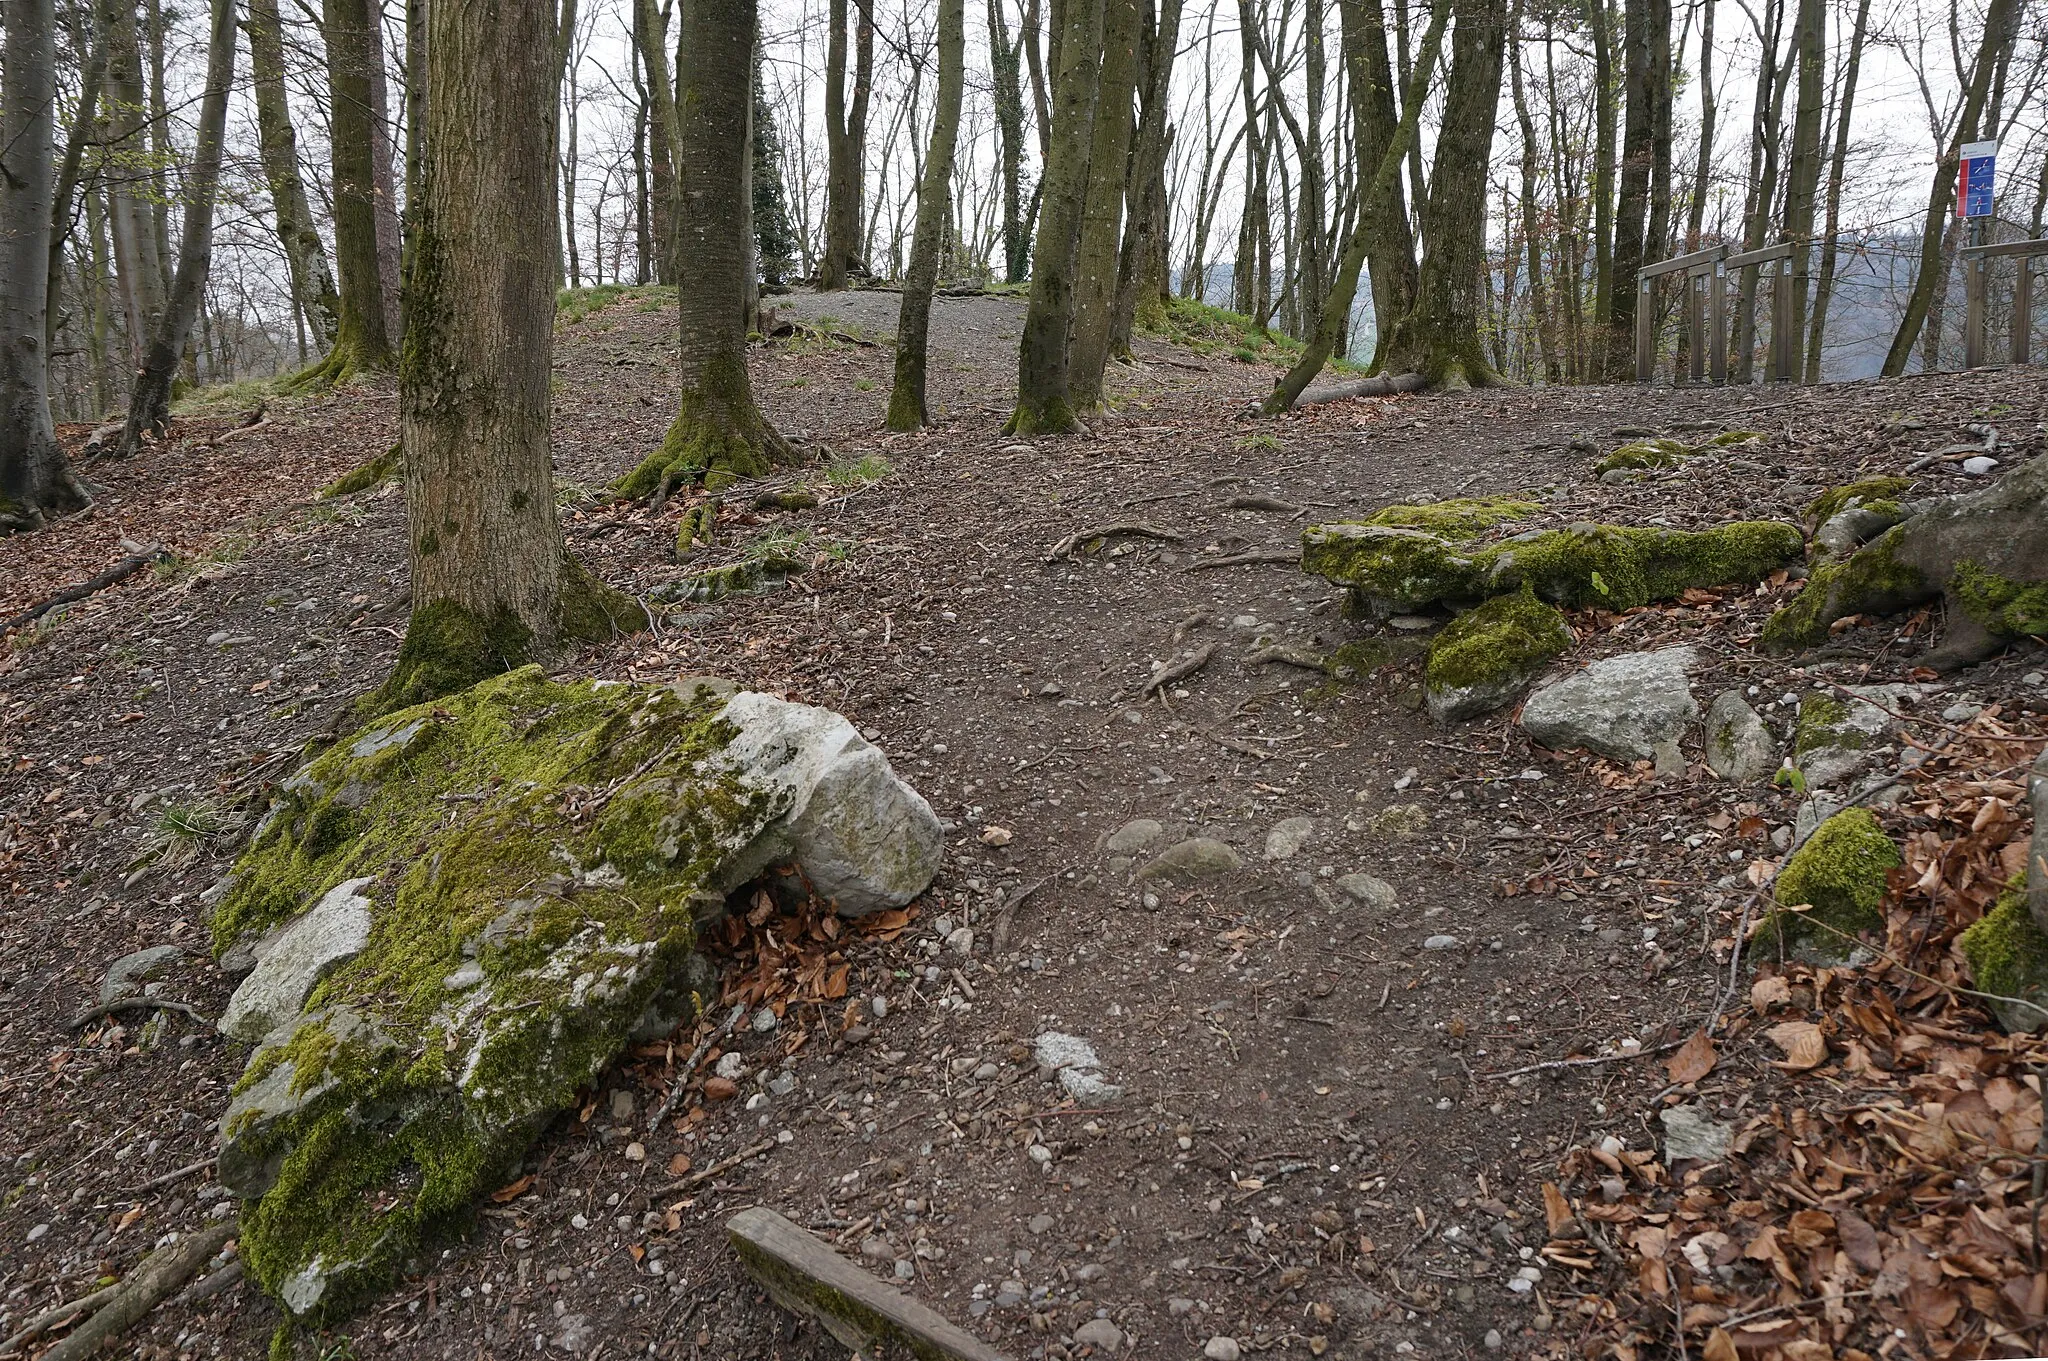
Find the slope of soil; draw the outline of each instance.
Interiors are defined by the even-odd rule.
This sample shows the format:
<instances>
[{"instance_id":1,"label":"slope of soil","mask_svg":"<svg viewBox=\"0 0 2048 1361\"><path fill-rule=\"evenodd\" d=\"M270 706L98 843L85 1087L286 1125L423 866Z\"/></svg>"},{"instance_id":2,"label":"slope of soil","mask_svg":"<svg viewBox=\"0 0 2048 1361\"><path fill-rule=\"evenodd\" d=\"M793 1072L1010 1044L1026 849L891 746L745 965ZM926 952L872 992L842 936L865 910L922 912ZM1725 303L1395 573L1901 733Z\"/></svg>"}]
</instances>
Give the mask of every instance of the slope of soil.
<instances>
[{"instance_id":1,"label":"slope of soil","mask_svg":"<svg viewBox=\"0 0 2048 1361\"><path fill-rule=\"evenodd\" d=\"M832 946L850 967L843 996L818 982L823 935L730 933L740 998L780 1013L736 1028L737 1098L706 1101L697 1082L673 1119L645 1127L692 1035L645 1049L538 1146L523 1179L404 1287L323 1342L365 1356L828 1357L844 1350L765 1305L724 1252L718 1225L747 1204L778 1208L1017 1357L1081 1357L1109 1320L1135 1357L1195 1356L1215 1336L1281 1355L1531 1353L1581 1334L1555 1269L1515 1284L1546 1241L1543 1188L1567 1151L1607 1135L1651 1148L1661 1065L1619 1061L1512 1071L1675 1044L1713 1011L1750 864L1794 816L1789 792L1723 786L1697 765L1672 778L1532 746L1506 714L1444 732L1422 717L1414 663L1353 683L1248 657L1261 637L1327 650L1361 636L1334 589L1280 561L1201 569L1204 559L1296 544L1301 527L1421 496L1531 492L1550 526L1590 519L1682 525L1798 515L1824 486L1901 467L1965 422L1994 421L2007 459L2040 450L2044 399L2037 375L1978 374L1795 390L1539 390L1342 403L1272 423L1238 419L1276 371L1150 344L1115 379L1119 406L1086 436L1020 442L1004 436L1021 303L941 298L934 312L933 431L882 433L891 350L844 341L893 331L895 294L867 292L787 300L829 335L757 349L754 376L768 412L822 462L775 479L820 490L815 511L752 511L750 486L726 495L717 543L683 566L671 559L678 503L657 514L590 496L657 443L671 408L673 311L630 296L561 330L556 441L570 545L611 581L637 591L769 548L811 562L788 590L706 603L566 664L574 673L657 680L707 671L851 715L953 826L954 855L920 908ZM113 492L80 526L26 543L7 608L105 564L117 536L178 545L189 566L132 580L39 629L0 664L0 980L1 1334L226 1209L203 1164L242 1051L180 1015L131 1012L70 1029L111 959L150 944L186 947L162 993L215 1017L231 989L205 961L203 890L231 857L236 821L389 665L406 617L402 499L391 486L311 505L310 491L390 442L389 392L277 403L272 425L211 449L206 466L263 472L233 490L239 517L192 515L169 490L198 463L190 453L93 471ZM1820 655L1772 662L1745 645L1790 583L1631 612L1574 614L1578 661L1683 641L1702 650L1701 700L1740 684L1782 735L1806 683L1904 678L1932 628L1852 627ZM201 1304L167 1305L133 1336L140 1356L256 1355L277 1315L239 1285ZM1768 439L1636 485L1603 486L1588 469L1635 426L1670 432L1760 429ZM1163 886L1104 841L1135 818L1232 846L1239 868ZM2048 707L2038 650L1972 670L1950 688L2024 718ZM1075 1101L1033 1050L1047 1030L1087 1039L1117 1096ZM1120 520L1159 531L1059 556L1060 541ZM1147 696L1153 667L1213 646L1205 666ZM1364 872L1389 883L1399 906L1358 902L1337 881ZM1951 461L1921 473L1924 493L1964 485Z\"/></svg>"}]
</instances>

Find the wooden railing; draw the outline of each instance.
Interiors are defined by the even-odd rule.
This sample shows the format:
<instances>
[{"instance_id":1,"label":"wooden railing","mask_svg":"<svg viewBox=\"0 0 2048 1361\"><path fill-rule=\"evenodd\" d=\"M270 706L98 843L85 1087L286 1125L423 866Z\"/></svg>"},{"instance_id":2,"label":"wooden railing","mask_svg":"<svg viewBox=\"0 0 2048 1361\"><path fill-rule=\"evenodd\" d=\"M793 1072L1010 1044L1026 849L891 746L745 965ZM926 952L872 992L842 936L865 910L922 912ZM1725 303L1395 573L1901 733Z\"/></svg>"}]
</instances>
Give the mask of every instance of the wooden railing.
<instances>
[{"instance_id":1,"label":"wooden railing","mask_svg":"<svg viewBox=\"0 0 2048 1361\"><path fill-rule=\"evenodd\" d=\"M1766 377L1774 381L1792 381L1798 374L1799 347L1793 322L1793 274L1796 245L1784 243L1732 255L1726 245L1716 245L1640 268L1636 314L1636 379L1647 384L1656 369L1657 331L1654 298L1656 279L1683 272L1687 296L1682 313L1685 318L1689 354L1688 375L1692 382L1728 382L1728 316L1726 279L1731 272L1771 265L1771 320Z\"/></svg>"},{"instance_id":2,"label":"wooden railing","mask_svg":"<svg viewBox=\"0 0 2048 1361\"><path fill-rule=\"evenodd\" d=\"M2048 254L2048 238L1964 247L1959 253L1964 260L1966 295L1965 324L1965 367L1974 369L1985 364L1989 328L1987 275L1989 261L1996 257L2018 257L2018 274L2015 282L2009 344L2010 363L2018 366L2030 363L2032 280L2035 258Z\"/></svg>"}]
</instances>

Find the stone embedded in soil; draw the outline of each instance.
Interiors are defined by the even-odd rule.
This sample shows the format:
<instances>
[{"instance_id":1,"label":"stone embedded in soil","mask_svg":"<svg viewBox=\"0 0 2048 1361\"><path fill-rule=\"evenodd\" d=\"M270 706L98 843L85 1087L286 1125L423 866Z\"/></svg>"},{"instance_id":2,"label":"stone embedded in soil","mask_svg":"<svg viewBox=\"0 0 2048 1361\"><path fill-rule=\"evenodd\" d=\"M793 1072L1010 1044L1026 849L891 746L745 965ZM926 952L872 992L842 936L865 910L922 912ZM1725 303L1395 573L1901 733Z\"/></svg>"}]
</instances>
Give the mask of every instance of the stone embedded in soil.
<instances>
[{"instance_id":1,"label":"stone embedded in soil","mask_svg":"<svg viewBox=\"0 0 2048 1361\"><path fill-rule=\"evenodd\" d=\"M1241 1349L1238 1343L1232 1338L1226 1335L1218 1335L1210 1338L1204 1345L1203 1356L1206 1361L1240 1361Z\"/></svg>"},{"instance_id":2,"label":"stone embedded in soil","mask_svg":"<svg viewBox=\"0 0 2048 1361\"><path fill-rule=\"evenodd\" d=\"M1181 841L1169 847L1138 872L1139 879L1166 877L1203 878L1226 873L1239 868L1242 862L1237 852L1227 844L1212 838L1198 837Z\"/></svg>"},{"instance_id":3,"label":"stone embedded in soil","mask_svg":"<svg viewBox=\"0 0 2048 1361\"><path fill-rule=\"evenodd\" d=\"M1715 1163L1727 1156L1733 1143L1734 1125L1708 1118L1697 1106L1681 1106L1662 1109L1658 1116L1665 1129L1665 1158L1667 1165L1687 1160Z\"/></svg>"},{"instance_id":4,"label":"stone embedded in soil","mask_svg":"<svg viewBox=\"0 0 2048 1361\"><path fill-rule=\"evenodd\" d=\"M1106 1319L1090 1319L1074 1330L1073 1338L1076 1345L1093 1347L1104 1356L1112 1355L1122 1347L1123 1335L1116 1325Z\"/></svg>"},{"instance_id":5,"label":"stone embedded in soil","mask_svg":"<svg viewBox=\"0 0 2048 1361\"><path fill-rule=\"evenodd\" d=\"M663 686L552 682L530 667L396 716L313 760L288 782L237 866L214 919L216 948L293 920L238 993L237 1033L263 1036L222 1122L221 1181L245 1197L241 1236L248 1273L295 1314L318 1318L342 1314L513 1170L533 1138L647 1028L669 1029L711 982L695 949L698 924L722 912L727 895L773 865L791 863L849 913L904 903L924 888L939 862L941 832L928 804L839 716L702 680ZM367 944L310 982L292 938L314 920L312 901L361 914ZM266 1023L295 995L281 1029ZM298 982L280 992L266 980L287 975Z\"/></svg>"},{"instance_id":6,"label":"stone embedded in soil","mask_svg":"<svg viewBox=\"0 0 2048 1361\"><path fill-rule=\"evenodd\" d=\"M1869 809L1853 806L1828 818L1784 865L1770 887L1775 904L1751 949L1755 958L1772 958L1780 951L1815 965L1838 966L1866 954L1857 937L1866 931L1882 935L1885 924L1882 908L1889 872L1903 862L1897 847Z\"/></svg>"},{"instance_id":7,"label":"stone embedded in soil","mask_svg":"<svg viewBox=\"0 0 2048 1361\"><path fill-rule=\"evenodd\" d=\"M1800 698L1792 761L1800 771L1808 788L1842 785L1871 769L1900 725L1893 713L1918 700L1924 692L1912 684L1885 684L1808 692Z\"/></svg>"},{"instance_id":8,"label":"stone embedded in soil","mask_svg":"<svg viewBox=\"0 0 2048 1361\"><path fill-rule=\"evenodd\" d=\"M1661 748L1674 743L1700 715L1687 675L1697 656L1692 648L1683 646L1617 656L1594 662L1582 671L1536 691L1523 707L1522 725L1532 738L1551 749L1586 748L1617 761L1656 759Z\"/></svg>"},{"instance_id":9,"label":"stone embedded in soil","mask_svg":"<svg viewBox=\"0 0 2048 1361\"><path fill-rule=\"evenodd\" d=\"M123 956L109 965L103 977L99 991L100 1003L105 1004L143 993L148 984L161 980L183 956L182 949L172 944L142 949Z\"/></svg>"},{"instance_id":10,"label":"stone embedded in soil","mask_svg":"<svg viewBox=\"0 0 2048 1361\"><path fill-rule=\"evenodd\" d=\"M1387 881L1365 873L1353 873L1340 876L1335 880L1336 886L1357 903L1381 912L1389 912L1397 908L1399 903L1398 893Z\"/></svg>"},{"instance_id":11,"label":"stone embedded in soil","mask_svg":"<svg viewBox=\"0 0 2048 1361\"><path fill-rule=\"evenodd\" d=\"M315 986L339 966L355 958L368 944L372 929L372 901L360 891L375 881L373 877L356 877L333 886L276 940L235 992L217 1026L228 1037L254 1042L296 1019Z\"/></svg>"},{"instance_id":12,"label":"stone embedded in soil","mask_svg":"<svg viewBox=\"0 0 2048 1361\"><path fill-rule=\"evenodd\" d=\"M1046 1031L1033 1041L1033 1053L1039 1064L1054 1071L1058 1081L1068 1093L1083 1104L1114 1100L1121 1096L1121 1088L1099 1075L1100 1061L1091 1043L1080 1037L1057 1031Z\"/></svg>"},{"instance_id":13,"label":"stone embedded in soil","mask_svg":"<svg viewBox=\"0 0 2048 1361\"><path fill-rule=\"evenodd\" d=\"M1133 855L1155 843L1165 833L1162 824L1150 818L1135 818L1123 824L1105 839L1104 849L1114 855Z\"/></svg>"},{"instance_id":14,"label":"stone embedded in soil","mask_svg":"<svg viewBox=\"0 0 2048 1361\"><path fill-rule=\"evenodd\" d=\"M1753 783L1769 778L1781 765L1777 739L1750 706L1742 690L1736 687L1719 694L1709 707L1703 746L1705 762L1717 776L1732 783Z\"/></svg>"},{"instance_id":15,"label":"stone embedded in soil","mask_svg":"<svg viewBox=\"0 0 2048 1361\"><path fill-rule=\"evenodd\" d=\"M1289 860L1299 853L1315 831L1314 819L1304 816L1295 816L1283 820L1270 829L1265 839L1264 856L1269 861Z\"/></svg>"}]
</instances>

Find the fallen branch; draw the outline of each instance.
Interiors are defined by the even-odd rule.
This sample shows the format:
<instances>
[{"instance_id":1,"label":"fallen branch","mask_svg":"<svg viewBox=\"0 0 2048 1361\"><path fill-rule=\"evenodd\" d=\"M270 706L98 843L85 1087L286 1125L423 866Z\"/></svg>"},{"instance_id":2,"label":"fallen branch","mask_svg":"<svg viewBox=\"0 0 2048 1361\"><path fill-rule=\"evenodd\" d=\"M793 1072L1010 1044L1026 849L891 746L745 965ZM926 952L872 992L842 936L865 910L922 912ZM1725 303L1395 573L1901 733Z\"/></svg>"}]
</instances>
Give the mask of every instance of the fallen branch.
<instances>
[{"instance_id":1,"label":"fallen branch","mask_svg":"<svg viewBox=\"0 0 2048 1361\"><path fill-rule=\"evenodd\" d=\"M778 1141L773 1135L751 1144L727 1158L660 1188L655 1194L659 1195L690 1189L729 1171L749 1160L776 1147Z\"/></svg>"},{"instance_id":2,"label":"fallen branch","mask_svg":"<svg viewBox=\"0 0 2048 1361\"><path fill-rule=\"evenodd\" d=\"M647 1127L650 1132L657 1130L680 1098L692 1074L710 1048L724 1038L747 1012L745 1005L736 1005L723 1023L700 1042L675 1075L666 1094L653 1113Z\"/></svg>"},{"instance_id":3,"label":"fallen branch","mask_svg":"<svg viewBox=\"0 0 2048 1361\"><path fill-rule=\"evenodd\" d=\"M209 1157L149 1180L137 1187L130 1193L131 1197L138 1197L146 1193L174 1183L192 1174L210 1169L216 1165L217 1157Z\"/></svg>"},{"instance_id":4,"label":"fallen branch","mask_svg":"<svg viewBox=\"0 0 2048 1361\"><path fill-rule=\"evenodd\" d=\"M75 1030L95 1020L104 1018L124 1010L139 1009L154 1009L180 1013L206 1026L213 1023L187 1003L142 996L136 996L101 1004L78 1013L67 1022L67 1029Z\"/></svg>"},{"instance_id":5,"label":"fallen branch","mask_svg":"<svg viewBox=\"0 0 2048 1361\"><path fill-rule=\"evenodd\" d=\"M1681 1047L1688 1040L1673 1040L1660 1045L1611 1055L1547 1061L1514 1069L1473 1074L1475 1080L1493 1080L1541 1072L1592 1066L1658 1055Z\"/></svg>"},{"instance_id":6,"label":"fallen branch","mask_svg":"<svg viewBox=\"0 0 2048 1361\"><path fill-rule=\"evenodd\" d=\"M1141 689L1141 694L1151 694L1168 684L1178 681L1202 669L1213 657L1221 644L1213 641L1180 661L1157 669Z\"/></svg>"},{"instance_id":7,"label":"fallen branch","mask_svg":"<svg viewBox=\"0 0 2048 1361\"><path fill-rule=\"evenodd\" d=\"M1296 398L1290 409L1297 410L1309 406L1363 397L1378 397L1420 391L1428 386L1428 380L1418 372L1395 375L1382 375L1339 384L1330 384L1307 389Z\"/></svg>"},{"instance_id":8,"label":"fallen branch","mask_svg":"<svg viewBox=\"0 0 2048 1361\"><path fill-rule=\"evenodd\" d=\"M12 1355L25 1350L26 1345L45 1333L70 1324L97 1310L123 1288L117 1284L98 1289L78 1298L59 1305L32 1318L20 1329L0 1343L0 1356Z\"/></svg>"},{"instance_id":9,"label":"fallen branch","mask_svg":"<svg viewBox=\"0 0 2048 1361\"><path fill-rule=\"evenodd\" d=\"M112 567L86 581L63 589L1 625L0 633L10 632L32 622L59 606L86 598L133 575L152 563L170 556L163 548L149 548L126 557Z\"/></svg>"},{"instance_id":10,"label":"fallen branch","mask_svg":"<svg viewBox=\"0 0 2048 1361\"><path fill-rule=\"evenodd\" d=\"M40 1361L77 1361L95 1354L148 1314L160 1302L180 1288L224 1247L237 1231L237 1221L232 1219L210 1226L148 1255L103 1301L89 1319L58 1344L42 1354Z\"/></svg>"},{"instance_id":11,"label":"fallen branch","mask_svg":"<svg viewBox=\"0 0 2048 1361\"><path fill-rule=\"evenodd\" d=\"M1140 521L1118 521L1069 534L1055 545L1044 560L1049 563L1068 557L1083 544L1118 536L1141 537L1166 542L1180 542L1184 536L1177 532L1163 529Z\"/></svg>"},{"instance_id":12,"label":"fallen branch","mask_svg":"<svg viewBox=\"0 0 2048 1361\"><path fill-rule=\"evenodd\" d=\"M1241 565L1272 563L1298 563L1300 556L1299 548L1266 548L1212 558L1197 559L1185 569L1190 572Z\"/></svg>"}]
</instances>

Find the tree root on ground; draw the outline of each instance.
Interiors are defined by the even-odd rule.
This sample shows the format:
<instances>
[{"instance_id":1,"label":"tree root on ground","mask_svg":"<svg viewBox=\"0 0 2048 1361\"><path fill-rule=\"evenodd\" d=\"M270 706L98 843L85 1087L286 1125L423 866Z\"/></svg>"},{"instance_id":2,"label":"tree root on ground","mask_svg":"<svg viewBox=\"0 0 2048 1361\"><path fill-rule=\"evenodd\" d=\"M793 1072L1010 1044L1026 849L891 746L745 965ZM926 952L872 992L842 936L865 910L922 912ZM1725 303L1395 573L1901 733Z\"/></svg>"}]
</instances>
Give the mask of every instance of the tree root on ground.
<instances>
[{"instance_id":1,"label":"tree root on ground","mask_svg":"<svg viewBox=\"0 0 2048 1361\"><path fill-rule=\"evenodd\" d=\"M1044 560L1049 563L1069 557L1086 545L1113 537L1141 537L1164 542L1180 542L1184 536L1178 532L1164 529L1141 521L1118 521L1074 532L1061 539L1048 553Z\"/></svg>"},{"instance_id":2,"label":"tree root on ground","mask_svg":"<svg viewBox=\"0 0 2048 1361\"><path fill-rule=\"evenodd\" d=\"M58 606L84 599L135 574L147 566L169 556L165 549L149 548L126 557L112 567L82 583L63 589L0 625L0 633L10 632L34 621Z\"/></svg>"},{"instance_id":3,"label":"tree root on ground","mask_svg":"<svg viewBox=\"0 0 2048 1361\"><path fill-rule=\"evenodd\" d=\"M233 1219L212 1225L149 1254L118 1284L97 1291L32 1320L29 1326L0 1346L0 1354L6 1354L84 1313L88 1315L71 1334L41 1355L40 1361L77 1361L95 1354L114 1342L166 1298L176 1292L215 1257L238 1230Z\"/></svg>"},{"instance_id":4,"label":"tree root on ground","mask_svg":"<svg viewBox=\"0 0 2048 1361\"><path fill-rule=\"evenodd\" d=\"M1421 373L1404 373L1392 375L1378 375L1348 382L1327 384L1308 388L1297 397L1289 409L1298 410L1310 406L1363 397L1378 397L1421 391L1429 386L1429 380Z\"/></svg>"}]
</instances>

